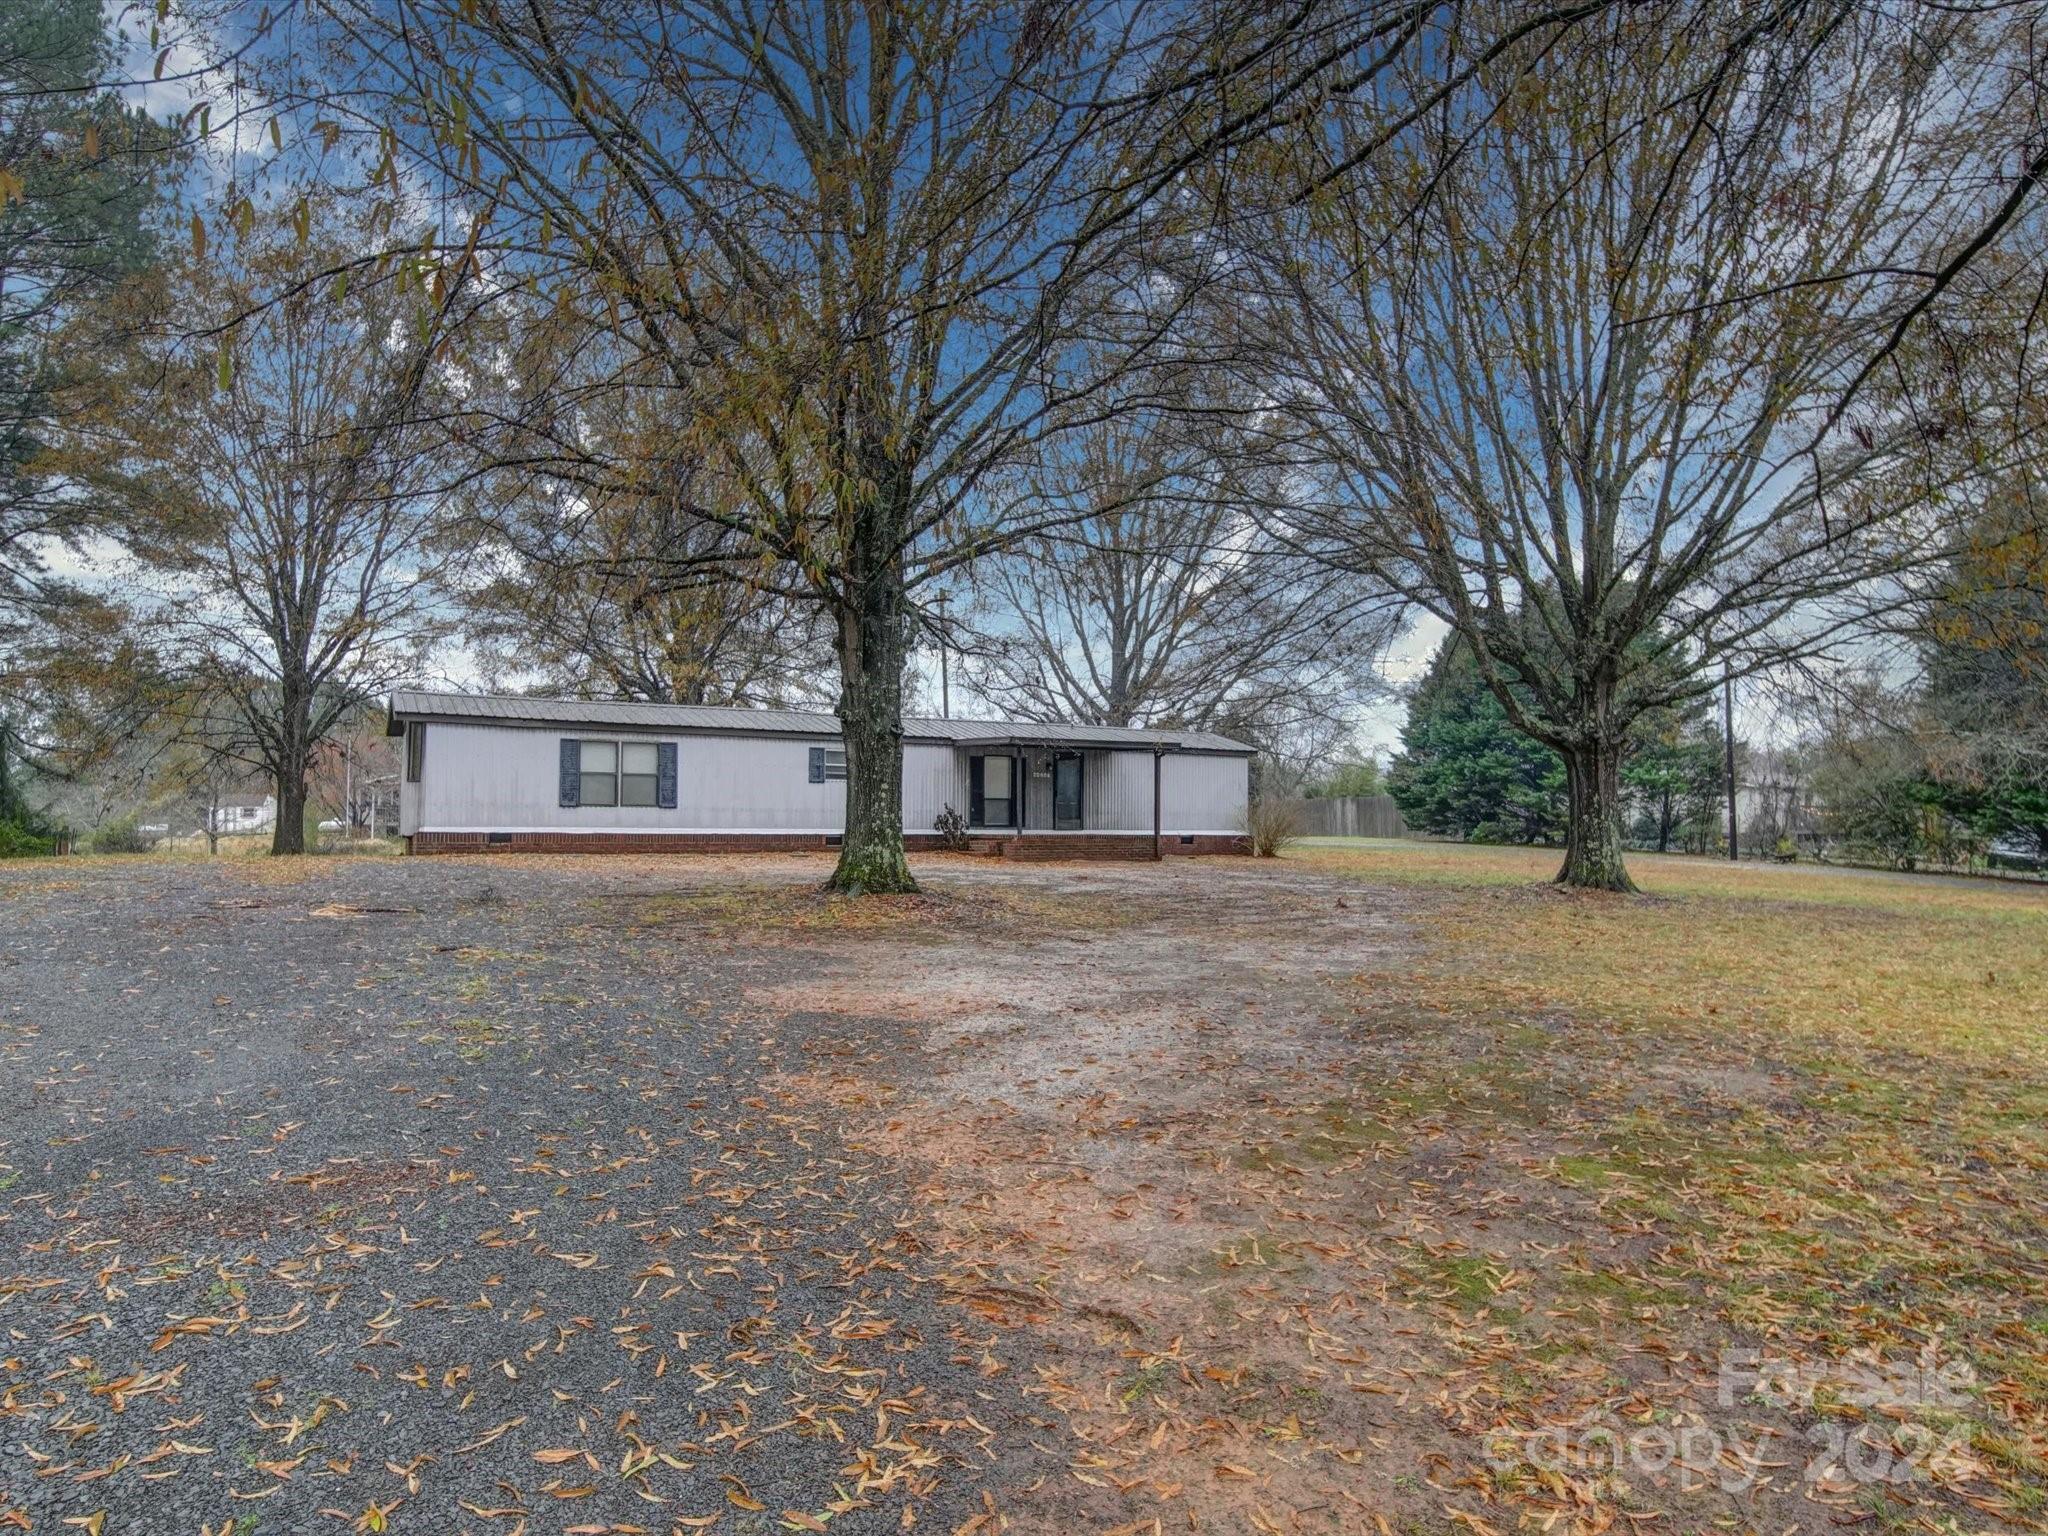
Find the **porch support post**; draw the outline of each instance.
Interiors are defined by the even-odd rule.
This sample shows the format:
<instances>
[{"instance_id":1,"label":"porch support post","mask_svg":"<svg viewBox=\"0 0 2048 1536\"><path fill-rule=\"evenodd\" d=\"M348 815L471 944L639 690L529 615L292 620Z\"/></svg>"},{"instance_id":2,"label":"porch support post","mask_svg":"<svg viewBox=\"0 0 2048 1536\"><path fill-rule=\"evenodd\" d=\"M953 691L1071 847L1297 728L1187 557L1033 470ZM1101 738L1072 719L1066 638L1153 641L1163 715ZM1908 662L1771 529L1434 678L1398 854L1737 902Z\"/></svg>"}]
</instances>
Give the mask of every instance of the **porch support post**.
<instances>
[{"instance_id":1,"label":"porch support post","mask_svg":"<svg viewBox=\"0 0 2048 1536\"><path fill-rule=\"evenodd\" d=\"M1161 793L1163 752L1155 747L1153 754L1152 808L1153 814L1153 860L1157 861L1163 859L1162 834Z\"/></svg>"}]
</instances>

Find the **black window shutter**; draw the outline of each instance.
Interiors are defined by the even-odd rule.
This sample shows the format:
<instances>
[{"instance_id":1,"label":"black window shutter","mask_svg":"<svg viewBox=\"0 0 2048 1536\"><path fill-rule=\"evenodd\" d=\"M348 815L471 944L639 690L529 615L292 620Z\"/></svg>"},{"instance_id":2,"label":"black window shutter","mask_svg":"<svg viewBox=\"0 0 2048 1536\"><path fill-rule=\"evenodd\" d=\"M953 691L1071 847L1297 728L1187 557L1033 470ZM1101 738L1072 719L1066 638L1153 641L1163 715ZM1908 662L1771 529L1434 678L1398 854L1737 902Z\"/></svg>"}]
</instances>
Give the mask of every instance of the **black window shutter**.
<instances>
[{"instance_id":1,"label":"black window shutter","mask_svg":"<svg viewBox=\"0 0 2048 1536\"><path fill-rule=\"evenodd\" d=\"M980 827L984 822L984 759L979 756L970 757L970 807L969 822L971 826Z\"/></svg>"},{"instance_id":2,"label":"black window shutter","mask_svg":"<svg viewBox=\"0 0 2048 1536\"><path fill-rule=\"evenodd\" d=\"M677 805L678 783L678 753L677 744L673 742L662 742L657 744L657 808L674 809Z\"/></svg>"},{"instance_id":3,"label":"black window shutter","mask_svg":"<svg viewBox=\"0 0 2048 1536\"><path fill-rule=\"evenodd\" d=\"M574 808L580 804L580 740L572 738L563 738L559 744L559 805L565 808Z\"/></svg>"},{"instance_id":4,"label":"black window shutter","mask_svg":"<svg viewBox=\"0 0 2048 1536\"><path fill-rule=\"evenodd\" d=\"M826 748L819 746L814 746L809 749L809 783L824 783L826 778Z\"/></svg>"}]
</instances>

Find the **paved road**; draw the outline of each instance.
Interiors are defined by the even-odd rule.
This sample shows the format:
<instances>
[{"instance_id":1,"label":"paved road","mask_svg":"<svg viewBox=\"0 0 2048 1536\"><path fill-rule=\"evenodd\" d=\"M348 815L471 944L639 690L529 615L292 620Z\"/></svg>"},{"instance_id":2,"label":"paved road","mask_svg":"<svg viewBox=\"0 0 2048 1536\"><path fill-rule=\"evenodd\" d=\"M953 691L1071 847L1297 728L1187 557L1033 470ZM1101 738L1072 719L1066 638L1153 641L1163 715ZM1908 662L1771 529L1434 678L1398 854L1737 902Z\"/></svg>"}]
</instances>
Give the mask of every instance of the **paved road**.
<instances>
[{"instance_id":1,"label":"paved road","mask_svg":"<svg viewBox=\"0 0 2048 1536\"><path fill-rule=\"evenodd\" d=\"M690 1531L846 1530L951 1529L975 1512L999 1440L1005 1476L1034 1476L1029 1422L973 1326L925 1274L897 1168L836 1138L830 1112L764 1087L816 1047L822 1024L748 1008L741 989L805 964L802 948L744 949L650 917L644 893L677 880L652 865L354 860L276 884L270 867L83 860L0 868L0 1529L132 1533ZM826 1045L841 1059L888 1055L887 1023L851 1037L843 1016Z\"/></svg>"}]
</instances>

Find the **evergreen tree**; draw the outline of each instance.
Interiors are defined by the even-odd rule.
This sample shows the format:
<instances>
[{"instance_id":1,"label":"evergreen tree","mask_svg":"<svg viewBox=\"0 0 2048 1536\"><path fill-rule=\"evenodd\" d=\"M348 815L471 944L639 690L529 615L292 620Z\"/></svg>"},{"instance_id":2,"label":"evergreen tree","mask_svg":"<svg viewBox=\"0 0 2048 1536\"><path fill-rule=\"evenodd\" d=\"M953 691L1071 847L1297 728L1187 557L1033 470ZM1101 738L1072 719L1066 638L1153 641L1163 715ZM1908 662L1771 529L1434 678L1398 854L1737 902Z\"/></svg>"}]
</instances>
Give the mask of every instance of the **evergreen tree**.
<instances>
[{"instance_id":1,"label":"evergreen tree","mask_svg":"<svg viewBox=\"0 0 2048 1536\"><path fill-rule=\"evenodd\" d=\"M88 304L152 261L159 185L175 140L170 131L102 86L116 47L96 0L0 0L0 213L0 506L0 626L14 608L41 595L48 546L92 532L96 503L47 469L43 451L85 384L97 350L66 335Z\"/></svg>"},{"instance_id":2,"label":"evergreen tree","mask_svg":"<svg viewBox=\"0 0 2048 1536\"><path fill-rule=\"evenodd\" d=\"M61 463L50 449L93 399L117 337L107 334L94 305L123 280L151 264L160 188L177 149L175 134L105 86L117 42L97 0L0 0L0 717L0 822L18 829L34 822L19 792L28 775L47 762L49 743L41 728L49 715L47 665L65 651L63 624L87 605L51 573L50 556L64 545L76 546L109 524L113 501L77 475L79 444Z\"/></svg>"},{"instance_id":3,"label":"evergreen tree","mask_svg":"<svg viewBox=\"0 0 2048 1536\"><path fill-rule=\"evenodd\" d=\"M1637 808L1637 839L1661 852L1669 852L1674 835L1681 835L1688 846L1696 845L1702 807L1707 808L1707 821L1724 787L1724 738L1715 721L1712 701L1702 699L1645 713L1630 731L1621 773L1624 792Z\"/></svg>"},{"instance_id":4,"label":"evergreen tree","mask_svg":"<svg viewBox=\"0 0 2048 1536\"><path fill-rule=\"evenodd\" d=\"M1494 692L1487 687L1464 641L1447 637L1411 696L1401 752L1387 773L1386 786L1410 824L1424 831L1488 842L1555 843L1566 830L1568 803L1564 764L1559 754L1515 728ZM1625 737L1621 771L1623 791L1637 808L1636 839L1664 853L1677 837L1687 847L1699 847L1722 793L1723 740L1710 701L1703 699L1644 712Z\"/></svg>"},{"instance_id":5,"label":"evergreen tree","mask_svg":"<svg viewBox=\"0 0 2048 1536\"><path fill-rule=\"evenodd\" d=\"M1514 728L1498 698L1485 683L1466 643L1453 635L1440 646L1411 698L1400 751L1387 774L1386 786L1408 823L1419 830L1489 842L1555 843L1564 833L1567 807L1564 762L1557 753Z\"/></svg>"},{"instance_id":6,"label":"evergreen tree","mask_svg":"<svg viewBox=\"0 0 2048 1536\"><path fill-rule=\"evenodd\" d=\"M1987 509L1967 549L1953 561L1947 578L1921 617L1915 637L1923 666L1922 720L1927 762L1920 798L1967 827L1979 840L2009 842L2036 856L2048 856L2048 524L2033 495L2016 492Z\"/></svg>"}]
</instances>

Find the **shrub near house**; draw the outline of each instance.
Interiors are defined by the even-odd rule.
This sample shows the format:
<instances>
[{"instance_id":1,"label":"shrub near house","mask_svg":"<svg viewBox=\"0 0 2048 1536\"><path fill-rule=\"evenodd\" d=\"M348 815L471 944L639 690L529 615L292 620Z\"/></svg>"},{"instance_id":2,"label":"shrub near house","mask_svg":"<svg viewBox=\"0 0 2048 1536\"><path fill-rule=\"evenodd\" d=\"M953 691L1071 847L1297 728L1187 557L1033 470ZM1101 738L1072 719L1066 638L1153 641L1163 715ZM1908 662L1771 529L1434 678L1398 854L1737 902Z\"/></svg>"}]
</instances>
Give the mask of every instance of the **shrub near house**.
<instances>
[{"instance_id":1,"label":"shrub near house","mask_svg":"<svg viewBox=\"0 0 2048 1536\"><path fill-rule=\"evenodd\" d=\"M104 824L92 835L92 851L99 854L140 854L153 852L161 835L153 828L143 828L132 816Z\"/></svg>"}]
</instances>

